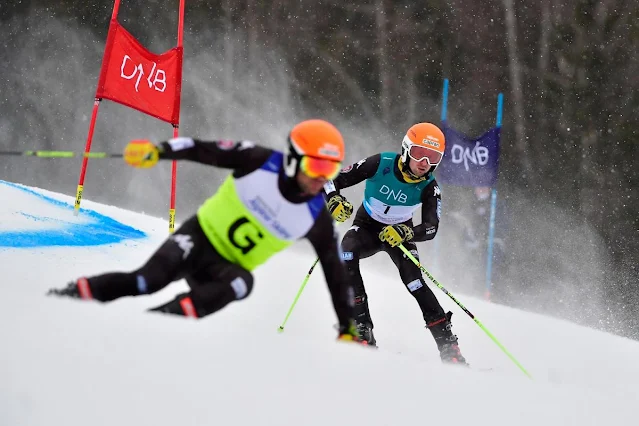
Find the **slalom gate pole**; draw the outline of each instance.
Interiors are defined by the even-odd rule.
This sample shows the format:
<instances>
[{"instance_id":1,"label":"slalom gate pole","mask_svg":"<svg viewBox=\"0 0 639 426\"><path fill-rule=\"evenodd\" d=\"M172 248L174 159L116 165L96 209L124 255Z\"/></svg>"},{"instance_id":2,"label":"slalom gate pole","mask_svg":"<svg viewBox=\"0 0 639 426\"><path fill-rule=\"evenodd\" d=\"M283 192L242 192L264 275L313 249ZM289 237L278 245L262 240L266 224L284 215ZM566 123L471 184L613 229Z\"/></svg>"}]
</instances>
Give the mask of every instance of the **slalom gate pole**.
<instances>
[{"instance_id":1,"label":"slalom gate pole","mask_svg":"<svg viewBox=\"0 0 639 426\"><path fill-rule=\"evenodd\" d=\"M486 282L485 299L490 301L492 286L493 253L495 228L496 203L497 201L497 189L493 186L491 190L491 206L489 218L489 231L487 248L486 269ZM498 95L496 123L496 128L501 128L503 115L503 93L499 93Z\"/></svg>"},{"instance_id":2,"label":"slalom gate pole","mask_svg":"<svg viewBox=\"0 0 639 426\"><path fill-rule=\"evenodd\" d=\"M173 234L175 230L176 207L176 191L177 169L177 160L172 160L171 171L171 185L170 192L169 215L169 234ZM178 126L176 124L173 131L173 137L177 138L179 134L178 130Z\"/></svg>"},{"instance_id":3,"label":"slalom gate pole","mask_svg":"<svg viewBox=\"0 0 639 426\"><path fill-rule=\"evenodd\" d=\"M532 379L532 377L528 372L500 342L496 338L461 302L439 283L401 243L399 247L404 253L432 282L456 303L491 339L515 364L525 375Z\"/></svg>"},{"instance_id":4,"label":"slalom gate pole","mask_svg":"<svg viewBox=\"0 0 639 426\"><path fill-rule=\"evenodd\" d=\"M34 150L32 151L0 151L0 156L4 155L9 156L30 156L44 158L73 158L77 157L90 158L124 158L122 153L92 152L57 151L39 150Z\"/></svg>"},{"instance_id":5,"label":"slalom gate pole","mask_svg":"<svg viewBox=\"0 0 639 426\"><path fill-rule=\"evenodd\" d=\"M303 282L294 299L294 300L287 313L284 320L278 329L280 333L284 331L284 327L290 316L308 281L315 267L319 261L319 256L314 262L310 268Z\"/></svg>"},{"instance_id":6,"label":"slalom gate pole","mask_svg":"<svg viewBox=\"0 0 639 426\"><path fill-rule=\"evenodd\" d=\"M101 99L96 98L94 101L89 129L85 146L85 150L82 162L82 164L76 192L76 196L74 206L74 214L76 217L79 213L83 192L84 181L85 179L89 156L95 125L97 118L99 107ZM113 13L117 15L117 10L119 6L119 0L115 4Z\"/></svg>"},{"instance_id":7,"label":"slalom gate pole","mask_svg":"<svg viewBox=\"0 0 639 426\"><path fill-rule=\"evenodd\" d=\"M171 167L171 183L169 209L169 234L173 234L175 230L176 208L176 192L177 170L177 160L173 160ZM180 0L179 8L178 25L177 46L182 49L183 46L184 13L185 7L185 0ZM178 122L173 124L173 137L176 138L179 136L179 118Z\"/></svg>"}]
</instances>

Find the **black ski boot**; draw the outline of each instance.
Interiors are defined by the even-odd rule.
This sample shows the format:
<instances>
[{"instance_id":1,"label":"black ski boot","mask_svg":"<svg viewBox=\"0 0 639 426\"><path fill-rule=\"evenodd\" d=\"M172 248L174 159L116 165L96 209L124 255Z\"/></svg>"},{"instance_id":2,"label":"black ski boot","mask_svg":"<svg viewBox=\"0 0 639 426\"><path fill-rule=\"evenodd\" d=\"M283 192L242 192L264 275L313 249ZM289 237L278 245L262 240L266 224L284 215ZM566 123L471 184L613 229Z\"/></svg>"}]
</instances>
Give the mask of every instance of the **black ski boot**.
<instances>
[{"instance_id":1,"label":"black ski boot","mask_svg":"<svg viewBox=\"0 0 639 426\"><path fill-rule=\"evenodd\" d=\"M162 305L158 306L154 308L148 309L149 312L159 312L163 313L190 317L197 318L198 316L197 310L194 306L190 296L187 292L183 294L177 295L174 299Z\"/></svg>"},{"instance_id":2,"label":"black ski boot","mask_svg":"<svg viewBox=\"0 0 639 426\"><path fill-rule=\"evenodd\" d=\"M80 278L79 280L70 282L67 285L67 287L59 289L50 289L47 293L47 295L51 295L67 297L81 299L89 300L93 299L87 278Z\"/></svg>"},{"instance_id":3,"label":"black ski boot","mask_svg":"<svg viewBox=\"0 0 639 426\"><path fill-rule=\"evenodd\" d=\"M452 312L448 312L444 318L432 322L427 325L427 327L431 332L439 349L442 362L454 364L468 365L459 348L457 336L453 334L451 330L452 326L450 320L452 316Z\"/></svg>"},{"instance_id":4,"label":"black ski boot","mask_svg":"<svg viewBox=\"0 0 639 426\"><path fill-rule=\"evenodd\" d=\"M370 346L377 347L376 342L371 325L367 323L359 323L359 321L356 325L357 330L361 340L366 342Z\"/></svg>"},{"instance_id":5,"label":"black ski boot","mask_svg":"<svg viewBox=\"0 0 639 426\"><path fill-rule=\"evenodd\" d=\"M469 365L461 353L459 346L456 342L451 342L439 346L441 360L445 363L458 364L464 365L468 366Z\"/></svg>"}]
</instances>

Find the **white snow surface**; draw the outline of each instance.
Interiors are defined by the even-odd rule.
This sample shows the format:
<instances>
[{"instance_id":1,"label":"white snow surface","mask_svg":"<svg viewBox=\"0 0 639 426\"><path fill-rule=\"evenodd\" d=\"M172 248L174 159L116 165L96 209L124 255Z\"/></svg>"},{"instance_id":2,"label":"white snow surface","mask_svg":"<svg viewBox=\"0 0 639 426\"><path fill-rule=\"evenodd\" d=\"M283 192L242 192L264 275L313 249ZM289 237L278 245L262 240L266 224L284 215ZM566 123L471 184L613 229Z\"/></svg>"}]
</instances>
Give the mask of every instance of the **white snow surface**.
<instances>
[{"instance_id":1,"label":"white snow surface","mask_svg":"<svg viewBox=\"0 0 639 426\"><path fill-rule=\"evenodd\" d=\"M453 311L453 329L472 368L442 365L430 333L424 329L419 307L401 283L390 261L381 254L362 262L379 350L336 341L335 318L321 268L317 267L283 333L276 332L314 258L308 242L300 242L255 271L256 284L253 293L244 301L232 303L220 312L199 320L145 312L188 288L184 282L176 282L155 295L125 298L106 304L44 296L48 288L65 286L72 278L115 270L131 271L141 265L168 235L167 221L83 200L83 206L147 233L150 237L101 246L16 248L0 246L0 261L4 274L0 302L0 426L34 425L87 426L267 425L290 426L315 425L472 425L500 426L595 425L633 425L639 396L639 342L547 317L525 312L454 293L528 370L534 378L527 378L465 313L433 285L432 289L445 308ZM78 223L86 219L72 215L73 197L33 189L69 204L66 210L1 184L0 234L30 227L46 232L47 227L60 228L53 220L25 221L20 212ZM192 213L177 209L182 221Z\"/></svg>"}]
</instances>

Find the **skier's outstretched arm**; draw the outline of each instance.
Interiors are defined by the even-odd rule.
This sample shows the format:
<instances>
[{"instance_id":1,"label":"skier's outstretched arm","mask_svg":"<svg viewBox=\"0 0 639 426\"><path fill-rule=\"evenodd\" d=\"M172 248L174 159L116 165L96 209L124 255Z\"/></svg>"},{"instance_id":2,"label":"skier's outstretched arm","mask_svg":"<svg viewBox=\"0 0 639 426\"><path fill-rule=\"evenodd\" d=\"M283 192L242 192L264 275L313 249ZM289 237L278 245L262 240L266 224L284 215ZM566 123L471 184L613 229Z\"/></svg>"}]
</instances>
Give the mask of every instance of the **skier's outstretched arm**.
<instances>
[{"instance_id":1,"label":"skier's outstretched arm","mask_svg":"<svg viewBox=\"0 0 639 426\"><path fill-rule=\"evenodd\" d=\"M334 308L337 315L341 331L347 330L351 323L353 316L353 292L348 280L345 268L339 255L338 242L338 235L329 212L324 208L320 213L315 223L306 236L314 248L320 261L331 296Z\"/></svg>"},{"instance_id":2,"label":"skier's outstretched arm","mask_svg":"<svg viewBox=\"0 0 639 426\"><path fill-rule=\"evenodd\" d=\"M232 141L228 140L212 141L206 141L185 137L180 137L161 142L158 146L160 159L181 160L187 160L223 168L236 169L257 169L268 157L273 152L269 149L255 144L249 141Z\"/></svg>"},{"instance_id":3,"label":"skier's outstretched arm","mask_svg":"<svg viewBox=\"0 0 639 426\"><path fill-rule=\"evenodd\" d=\"M355 185L375 175L379 166L381 159L381 154L377 154L361 160L344 168L337 177L333 181L329 181L324 185L325 197L329 211L334 219L339 222L343 222L349 218L353 211L353 206L345 197L341 195L339 190L345 188Z\"/></svg>"},{"instance_id":4,"label":"skier's outstretched arm","mask_svg":"<svg viewBox=\"0 0 639 426\"><path fill-rule=\"evenodd\" d=\"M421 210L422 222L413 228L414 235L411 241L420 242L430 240L434 238L437 232L439 224L441 212L441 191L435 179L429 185L424 188L421 194L422 208Z\"/></svg>"},{"instance_id":5,"label":"skier's outstretched arm","mask_svg":"<svg viewBox=\"0 0 639 426\"><path fill-rule=\"evenodd\" d=\"M381 158L381 154L379 153L361 160L344 168L340 173L333 181L329 181L325 186L325 191L327 194L327 198L339 193L339 190L353 186L365 180L374 176L379 166Z\"/></svg>"}]
</instances>

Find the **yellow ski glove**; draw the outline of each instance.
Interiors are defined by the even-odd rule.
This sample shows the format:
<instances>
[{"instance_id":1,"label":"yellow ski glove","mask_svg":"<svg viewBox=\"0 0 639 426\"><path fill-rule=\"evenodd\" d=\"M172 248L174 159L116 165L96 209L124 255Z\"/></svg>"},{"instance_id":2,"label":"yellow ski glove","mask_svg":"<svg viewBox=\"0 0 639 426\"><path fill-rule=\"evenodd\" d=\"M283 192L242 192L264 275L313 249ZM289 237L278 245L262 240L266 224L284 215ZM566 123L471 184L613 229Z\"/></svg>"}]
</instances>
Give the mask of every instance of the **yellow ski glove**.
<instances>
[{"instance_id":1,"label":"yellow ski glove","mask_svg":"<svg viewBox=\"0 0 639 426\"><path fill-rule=\"evenodd\" d=\"M412 228L404 224L397 224L395 225L389 225L383 228L379 235L380 240L388 243L391 247L395 247L402 243L402 242L411 240L414 236L414 232Z\"/></svg>"},{"instance_id":2,"label":"yellow ski glove","mask_svg":"<svg viewBox=\"0 0 639 426\"><path fill-rule=\"evenodd\" d=\"M147 140L133 140L127 144L124 150L124 159L126 163L133 167L144 168L149 168L154 166L159 160L159 150L153 143Z\"/></svg>"},{"instance_id":3,"label":"yellow ski glove","mask_svg":"<svg viewBox=\"0 0 639 426\"><path fill-rule=\"evenodd\" d=\"M339 222L343 222L347 220L352 214L353 210L353 205L349 202L342 196L338 194L332 196L329 200L327 204L328 209L332 216L334 220Z\"/></svg>"}]
</instances>

